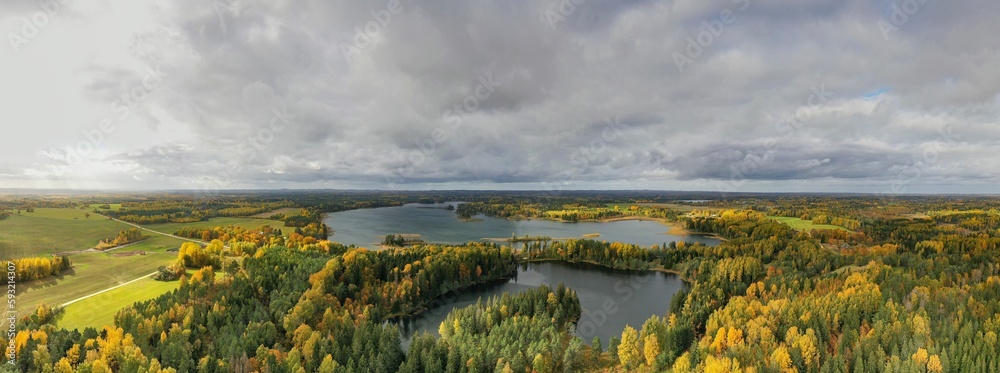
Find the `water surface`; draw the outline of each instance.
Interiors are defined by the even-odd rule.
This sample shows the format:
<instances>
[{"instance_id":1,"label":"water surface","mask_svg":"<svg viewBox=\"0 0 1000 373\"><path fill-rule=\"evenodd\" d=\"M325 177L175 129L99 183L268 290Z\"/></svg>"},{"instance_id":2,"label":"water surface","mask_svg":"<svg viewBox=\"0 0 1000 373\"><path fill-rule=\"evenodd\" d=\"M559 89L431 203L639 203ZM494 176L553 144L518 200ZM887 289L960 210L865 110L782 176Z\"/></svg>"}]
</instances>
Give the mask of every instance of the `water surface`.
<instances>
[{"instance_id":1,"label":"water surface","mask_svg":"<svg viewBox=\"0 0 1000 373\"><path fill-rule=\"evenodd\" d=\"M428 242L456 244L472 241L481 241L487 238L509 238L513 235L546 236L553 238L585 238L584 235L598 233L594 239L612 242L625 242L648 246L656 244L661 245L674 241L700 242L710 246L720 243L717 239L698 235L678 236L666 234L670 227L659 222L632 220L609 222L586 222L568 223L546 220L509 220L480 215L471 221L460 220L454 211L443 208L456 202L442 204L410 204L402 206L354 210L328 213L323 220L335 232L329 239L345 244L373 248L389 234L419 234L423 240Z\"/></svg>"},{"instance_id":2,"label":"water surface","mask_svg":"<svg viewBox=\"0 0 1000 373\"><path fill-rule=\"evenodd\" d=\"M617 271L594 265L553 262L527 263L521 266L516 277L504 283L478 286L455 294L449 294L428 310L414 317L397 322L406 347L413 336L423 331L438 335L438 327L452 309L470 306L480 299L484 301L494 296L498 297L505 292L516 293L545 284L553 288L561 282L578 293L583 312L574 333L589 344L595 335L600 337L605 347L611 336L619 336L627 324L639 329L651 315L663 316L667 313L672 296L686 285L675 275L649 271Z\"/></svg>"}]
</instances>

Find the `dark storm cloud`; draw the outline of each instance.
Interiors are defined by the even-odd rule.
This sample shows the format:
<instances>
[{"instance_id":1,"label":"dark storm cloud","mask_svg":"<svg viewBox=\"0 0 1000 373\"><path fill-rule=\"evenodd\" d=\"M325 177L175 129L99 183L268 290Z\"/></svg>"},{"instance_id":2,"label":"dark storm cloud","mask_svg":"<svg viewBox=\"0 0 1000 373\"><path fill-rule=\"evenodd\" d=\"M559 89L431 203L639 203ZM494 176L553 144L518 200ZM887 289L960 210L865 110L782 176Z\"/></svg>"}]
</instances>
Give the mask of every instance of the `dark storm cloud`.
<instances>
[{"instance_id":1,"label":"dark storm cloud","mask_svg":"<svg viewBox=\"0 0 1000 373\"><path fill-rule=\"evenodd\" d=\"M147 61L169 74L164 90L148 102L151 120L179 124L192 138L170 146L136 150L107 158L147 177L176 174L237 185L337 186L347 182L378 188L389 184L510 183L624 181L661 185L739 178L752 181L816 180L881 185L903 177L920 166L920 181L959 183L983 177L983 166L996 166L1000 44L992 17L1000 11L1000 3L990 1L924 2L901 23L894 12L907 1L833 0L803 2L774 0L674 1L401 1L395 9L390 2L229 2L221 10L206 2L188 0L161 6L162 33L138 37ZM89 92L106 103L141 78L95 61ZM678 69L677 55L690 58L690 64ZM864 95L886 88L880 95Z\"/></svg>"}]
</instances>

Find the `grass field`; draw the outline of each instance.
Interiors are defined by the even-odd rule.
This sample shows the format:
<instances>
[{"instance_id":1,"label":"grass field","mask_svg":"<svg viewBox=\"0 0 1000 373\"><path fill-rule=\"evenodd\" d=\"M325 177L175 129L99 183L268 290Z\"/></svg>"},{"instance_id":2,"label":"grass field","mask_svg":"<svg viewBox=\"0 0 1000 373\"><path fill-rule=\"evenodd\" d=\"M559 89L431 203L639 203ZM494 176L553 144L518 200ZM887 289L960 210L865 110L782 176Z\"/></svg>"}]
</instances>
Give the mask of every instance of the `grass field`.
<instances>
[{"instance_id":1,"label":"grass field","mask_svg":"<svg viewBox=\"0 0 1000 373\"><path fill-rule=\"evenodd\" d=\"M147 252L147 254L122 257L115 257L105 253L86 253L76 254L69 257L74 267L59 276L18 284L17 307L20 312L29 312L42 301L54 306L127 282L156 271L159 266L168 264L176 259L176 253L160 252ZM131 247L122 250L131 251Z\"/></svg>"},{"instance_id":2,"label":"grass field","mask_svg":"<svg viewBox=\"0 0 1000 373\"><path fill-rule=\"evenodd\" d=\"M102 239L112 237L129 226L91 214L90 218L86 217L87 212L78 209L62 208L38 208L32 213L22 211L20 215L15 214L0 222L0 258L15 258L47 255L59 252L83 250L93 247Z\"/></svg>"},{"instance_id":3,"label":"grass field","mask_svg":"<svg viewBox=\"0 0 1000 373\"><path fill-rule=\"evenodd\" d=\"M250 229L257 228L263 225L269 225L275 228L284 229L284 222L274 220L231 217L219 217L204 221L188 223L171 223L144 225L143 227L162 232L172 234L182 227L211 228L222 226L235 225Z\"/></svg>"},{"instance_id":4,"label":"grass field","mask_svg":"<svg viewBox=\"0 0 1000 373\"><path fill-rule=\"evenodd\" d=\"M111 209L103 209L98 207L104 204L91 204L87 205L86 209L91 211L95 209L96 209L100 212L109 211L119 211L121 208L122 204L118 203L120 204L108 204L110 208Z\"/></svg>"},{"instance_id":5,"label":"grass field","mask_svg":"<svg viewBox=\"0 0 1000 373\"><path fill-rule=\"evenodd\" d=\"M115 315L120 309L130 306L134 303L151 299L175 289L180 285L179 281L164 282L146 278L135 282L68 305L57 319L56 326L68 329L82 329L89 327L99 328L105 325L113 325Z\"/></svg>"},{"instance_id":6,"label":"grass field","mask_svg":"<svg viewBox=\"0 0 1000 373\"><path fill-rule=\"evenodd\" d=\"M283 208L272 211L262 213L250 216L250 217L255 218L268 218L273 215L278 214L283 214L287 216L296 216L301 215L301 208L290 207L288 208Z\"/></svg>"},{"instance_id":7,"label":"grass field","mask_svg":"<svg viewBox=\"0 0 1000 373\"><path fill-rule=\"evenodd\" d=\"M847 229L839 226L824 224L815 224L811 221L798 218L787 217L769 216L769 218L790 226L791 228L802 231L810 231L816 229L821 229L842 230L847 231Z\"/></svg>"},{"instance_id":8,"label":"grass field","mask_svg":"<svg viewBox=\"0 0 1000 373\"><path fill-rule=\"evenodd\" d=\"M718 209L716 208L712 208L681 204L671 203L639 203L636 205L647 207L652 207L665 208L678 211L685 212L690 212L696 209L702 210L711 209Z\"/></svg>"},{"instance_id":9,"label":"grass field","mask_svg":"<svg viewBox=\"0 0 1000 373\"><path fill-rule=\"evenodd\" d=\"M147 253L152 252L164 252L168 249L173 248L179 248L184 241L176 238L161 235L146 231L142 233L150 237L149 238L119 250L126 251L146 251Z\"/></svg>"}]
</instances>

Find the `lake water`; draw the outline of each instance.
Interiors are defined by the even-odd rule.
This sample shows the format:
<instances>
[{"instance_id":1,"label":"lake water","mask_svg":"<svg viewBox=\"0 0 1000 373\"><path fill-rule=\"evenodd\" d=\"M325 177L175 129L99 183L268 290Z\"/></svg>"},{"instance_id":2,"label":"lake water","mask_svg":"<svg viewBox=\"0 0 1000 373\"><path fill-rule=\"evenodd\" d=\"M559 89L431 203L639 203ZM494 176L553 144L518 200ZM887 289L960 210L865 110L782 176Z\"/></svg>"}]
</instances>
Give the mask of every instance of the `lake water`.
<instances>
[{"instance_id":1,"label":"lake water","mask_svg":"<svg viewBox=\"0 0 1000 373\"><path fill-rule=\"evenodd\" d=\"M404 346L408 346L410 339L419 332L426 331L438 336L438 326L452 309L470 306L480 299L484 301L493 296L499 296L505 292L515 293L537 287L543 284L554 287L562 283L577 292L583 311L582 317L577 324L576 333L588 345L595 335L601 338L603 346L607 346L609 338L615 336L619 337L627 324L639 329L651 315L663 316L667 313L672 296L686 285L675 275L655 272L616 271L593 265L553 262L527 263L521 266L516 277L505 283L478 286L455 294L449 294L428 310L414 317L398 322Z\"/></svg>"},{"instance_id":2,"label":"lake water","mask_svg":"<svg viewBox=\"0 0 1000 373\"><path fill-rule=\"evenodd\" d=\"M457 244L472 241L481 241L487 238L510 238L512 234L519 236L546 236L554 238L582 238L588 234L600 234L593 239L614 242L625 242L648 246L676 241L701 242L707 245L716 245L720 241L716 239L699 235L679 236L666 234L670 227L655 221L641 221L635 220L611 222L586 222L568 223L546 220L508 220L480 215L471 221L461 221L454 211L443 208L452 203L441 204L411 204L402 206L344 211L326 214L324 221L334 232L330 240L348 245L353 244L360 247L377 248L376 244L382 241L387 234L420 234L422 239L427 242Z\"/></svg>"}]
</instances>

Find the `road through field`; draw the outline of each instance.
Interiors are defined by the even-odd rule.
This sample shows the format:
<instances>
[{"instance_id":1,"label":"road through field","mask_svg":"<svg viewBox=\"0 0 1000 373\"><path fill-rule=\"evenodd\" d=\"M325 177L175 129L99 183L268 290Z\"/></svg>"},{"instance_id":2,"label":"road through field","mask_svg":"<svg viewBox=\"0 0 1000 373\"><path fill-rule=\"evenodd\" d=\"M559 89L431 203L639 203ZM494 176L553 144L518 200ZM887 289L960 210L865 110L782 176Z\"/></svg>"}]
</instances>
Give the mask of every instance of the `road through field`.
<instances>
[{"instance_id":1,"label":"road through field","mask_svg":"<svg viewBox=\"0 0 1000 373\"><path fill-rule=\"evenodd\" d=\"M72 300L61 304L62 307L106 292L130 284L153 275L157 272L154 272L135 279L95 292ZM178 236L146 228L139 225L117 219L94 212L95 215L102 216L112 220L138 228L149 232L166 236L187 241L195 242L201 244L203 242L196 240Z\"/></svg>"},{"instance_id":2,"label":"road through field","mask_svg":"<svg viewBox=\"0 0 1000 373\"><path fill-rule=\"evenodd\" d=\"M100 291L78 298L61 304L61 307L66 307L66 306L79 301L98 295L117 288L128 285L135 282L146 278L157 273L155 272L148 274L124 283L104 289Z\"/></svg>"},{"instance_id":3,"label":"road through field","mask_svg":"<svg viewBox=\"0 0 1000 373\"><path fill-rule=\"evenodd\" d=\"M153 233L196 243L203 245L203 242L193 239L178 236L150 229L133 223L127 222L94 212L95 215L102 216L121 223L133 226L140 229ZM64 307L68 305L103 293L138 281L155 274L155 272L143 276L127 282L101 290L70 301L62 304L61 306Z\"/></svg>"}]
</instances>

